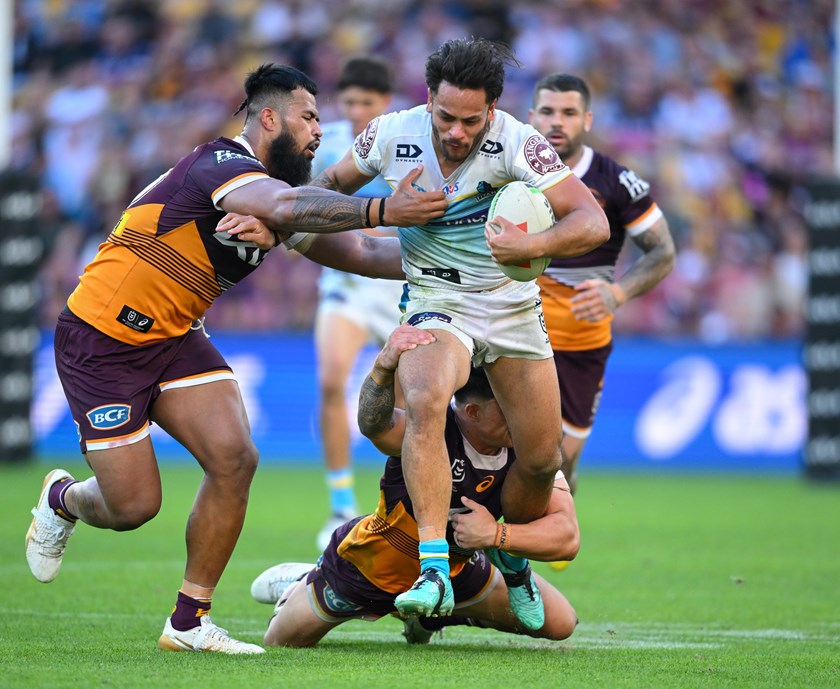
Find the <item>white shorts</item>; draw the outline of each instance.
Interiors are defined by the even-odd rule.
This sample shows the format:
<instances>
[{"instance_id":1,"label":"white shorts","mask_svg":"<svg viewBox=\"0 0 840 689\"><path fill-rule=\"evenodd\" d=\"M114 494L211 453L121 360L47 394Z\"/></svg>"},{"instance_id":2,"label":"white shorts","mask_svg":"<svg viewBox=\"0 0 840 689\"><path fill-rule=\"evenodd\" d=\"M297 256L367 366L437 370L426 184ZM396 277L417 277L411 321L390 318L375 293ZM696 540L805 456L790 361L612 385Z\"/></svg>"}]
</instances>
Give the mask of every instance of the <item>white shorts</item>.
<instances>
[{"instance_id":1,"label":"white shorts","mask_svg":"<svg viewBox=\"0 0 840 689\"><path fill-rule=\"evenodd\" d=\"M400 305L403 295L403 282L395 280L373 279L332 269L324 268L319 281L319 297L318 314L339 315L355 323L366 331L371 341L383 345L400 322L402 314Z\"/></svg>"},{"instance_id":2,"label":"white shorts","mask_svg":"<svg viewBox=\"0 0 840 689\"><path fill-rule=\"evenodd\" d=\"M510 281L493 290L472 292L410 286L404 321L416 327L424 329L441 329L453 333L469 351L474 366L490 363L501 357L541 360L553 357L546 329L538 286L533 282Z\"/></svg>"}]
</instances>

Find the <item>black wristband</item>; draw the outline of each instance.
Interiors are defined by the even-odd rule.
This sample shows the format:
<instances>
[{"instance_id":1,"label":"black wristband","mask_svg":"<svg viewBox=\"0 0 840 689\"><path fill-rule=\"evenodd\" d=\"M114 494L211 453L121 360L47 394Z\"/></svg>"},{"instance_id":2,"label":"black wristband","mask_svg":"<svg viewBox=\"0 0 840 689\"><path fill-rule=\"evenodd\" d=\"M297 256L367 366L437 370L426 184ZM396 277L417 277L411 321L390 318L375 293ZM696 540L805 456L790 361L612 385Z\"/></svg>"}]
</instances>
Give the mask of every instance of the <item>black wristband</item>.
<instances>
[{"instance_id":1,"label":"black wristband","mask_svg":"<svg viewBox=\"0 0 840 689\"><path fill-rule=\"evenodd\" d=\"M384 214L385 204L386 199L381 197L380 201L379 218L379 226L385 226Z\"/></svg>"},{"instance_id":2,"label":"black wristband","mask_svg":"<svg viewBox=\"0 0 840 689\"><path fill-rule=\"evenodd\" d=\"M369 198L365 207L365 211L366 227L370 228L373 227L371 220L370 213L370 209L372 204L373 198Z\"/></svg>"}]
</instances>

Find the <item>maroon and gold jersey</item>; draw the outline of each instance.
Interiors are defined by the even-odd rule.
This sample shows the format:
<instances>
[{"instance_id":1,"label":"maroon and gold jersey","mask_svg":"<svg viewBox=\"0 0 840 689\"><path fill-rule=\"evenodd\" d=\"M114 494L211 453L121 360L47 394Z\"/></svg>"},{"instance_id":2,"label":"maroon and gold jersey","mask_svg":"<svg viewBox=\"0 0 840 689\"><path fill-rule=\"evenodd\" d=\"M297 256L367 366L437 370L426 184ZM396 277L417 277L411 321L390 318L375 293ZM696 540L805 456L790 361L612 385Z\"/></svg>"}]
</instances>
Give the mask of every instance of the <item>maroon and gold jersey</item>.
<instances>
[{"instance_id":1,"label":"maroon and gold jersey","mask_svg":"<svg viewBox=\"0 0 840 689\"><path fill-rule=\"evenodd\" d=\"M577 321L571 313L570 300L575 293L574 286L587 279L613 280L616 263L627 235L636 236L653 226L663 216L661 211L650 196L650 185L635 173L606 156L584 145L582 158L572 170L590 190L605 212L610 228L610 238L594 250L582 256L552 260L545 272L538 280L543 300L543 309L552 348L556 350L577 351L603 347L611 341L611 317L595 323Z\"/></svg>"},{"instance_id":2,"label":"maroon and gold jersey","mask_svg":"<svg viewBox=\"0 0 840 689\"><path fill-rule=\"evenodd\" d=\"M399 457L389 457L380 484L380 499L376 512L361 519L339 545L337 549L339 556L350 562L372 583L381 589L396 594L400 593L413 583L419 574L418 545L418 532ZM447 412L445 440L451 467L453 487L449 514L466 511L460 497L465 496L485 506L496 519L501 516L501 490L507 473L515 459L513 449L503 448L498 455L489 456L480 454L468 443L459 430L454 411L450 408ZM450 549L450 568L453 577L459 573L472 554L459 548L454 542L451 524L447 527L447 539Z\"/></svg>"},{"instance_id":3,"label":"maroon and gold jersey","mask_svg":"<svg viewBox=\"0 0 840 689\"><path fill-rule=\"evenodd\" d=\"M218 204L227 193L248 183L268 177L267 171L241 137L235 139L219 138L198 147L140 193L123 213L118 223L82 275L79 284L68 300L69 309L80 318L107 335L128 344L140 345L183 335L196 319L200 318L218 296L252 272L268 254L252 243L240 241L223 232L216 232L216 225L224 215Z\"/></svg>"}]
</instances>

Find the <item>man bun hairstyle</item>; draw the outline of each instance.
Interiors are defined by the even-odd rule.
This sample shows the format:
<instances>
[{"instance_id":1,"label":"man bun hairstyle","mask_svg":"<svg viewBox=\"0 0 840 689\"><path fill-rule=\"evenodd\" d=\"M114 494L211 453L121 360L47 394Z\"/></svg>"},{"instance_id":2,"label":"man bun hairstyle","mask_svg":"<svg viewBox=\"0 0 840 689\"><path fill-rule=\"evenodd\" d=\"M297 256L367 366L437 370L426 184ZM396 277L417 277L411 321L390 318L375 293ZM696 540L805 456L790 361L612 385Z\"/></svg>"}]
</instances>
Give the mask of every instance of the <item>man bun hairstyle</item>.
<instances>
[{"instance_id":1,"label":"man bun hairstyle","mask_svg":"<svg viewBox=\"0 0 840 689\"><path fill-rule=\"evenodd\" d=\"M337 90L342 91L348 88L355 87L368 91L373 91L386 95L393 93L393 83L392 72L387 62L377 57L367 56L349 58L344 64L337 82Z\"/></svg>"},{"instance_id":2,"label":"man bun hairstyle","mask_svg":"<svg viewBox=\"0 0 840 689\"><path fill-rule=\"evenodd\" d=\"M589 88L586 82L580 77L566 73L554 73L544 77L534 86L533 99L535 106L540 90L548 90L554 92L567 92L572 91L580 93L583 99L585 112L590 109L591 96Z\"/></svg>"},{"instance_id":3,"label":"man bun hairstyle","mask_svg":"<svg viewBox=\"0 0 840 689\"><path fill-rule=\"evenodd\" d=\"M318 90L315 82L303 72L291 66L268 63L262 65L247 75L244 85L246 96L235 115L247 107L246 116L246 123L252 115L256 115L273 101L287 96L296 89L303 88L313 95L317 95Z\"/></svg>"},{"instance_id":4,"label":"man bun hairstyle","mask_svg":"<svg viewBox=\"0 0 840 689\"><path fill-rule=\"evenodd\" d=\"M488 104L499 98L503 92L506 65L520 67L521 65L509 47L500 43L481 38L471 39L454 39L446 42L430 55L426 62L425 73L426 84L433 96L437 94L440 84L444 81L460 89L485 89Z\"/></svg>"}]
</instances>

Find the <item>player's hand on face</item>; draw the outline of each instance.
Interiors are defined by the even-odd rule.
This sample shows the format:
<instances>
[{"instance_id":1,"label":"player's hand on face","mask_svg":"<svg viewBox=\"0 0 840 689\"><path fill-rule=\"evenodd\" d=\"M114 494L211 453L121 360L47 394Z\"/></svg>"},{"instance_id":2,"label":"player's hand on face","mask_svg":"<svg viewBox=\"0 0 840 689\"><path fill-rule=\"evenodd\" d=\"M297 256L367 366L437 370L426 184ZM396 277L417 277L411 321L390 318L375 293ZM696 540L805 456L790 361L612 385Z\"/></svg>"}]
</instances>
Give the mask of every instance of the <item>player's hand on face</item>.
<instances>
[{"instance_id":1,"label":"player's hand on face","mask_svg":"<svg viewBox=\"0 0 840 689\"><path fill-rule=\"evenodd\" d=\"M228 213L221 219L216 228L217 232L225 232L243 241L252 242L261 249L267 250L273 248L278 243L286 238L288 234L279 233L275 234L263 223L253 216L234 213Z\"/></svg>"},{"instance_id":2,"label":"player's hand on face","mask_svg":"<svg viewBox=\"0 0 840 689\"><path fill-rule=\"evenodd\" d=\"M497 521L484 506L462 495L461 503L472 511L465 513L455 513L451 519L456 544L463 548L475 550L493 546L495 542L495 538Z\"/></svg>"},{"instance_id":3,"label":"player's hand on face","mask_svg":"<svg viewBox=\"0 0 840 689\"><path fill-rule=\"evenodd\" d=\"M387 198L385 209L385 225L404 227L425 224L431 220L442 217L446 210L448 204L444 192L440 190L432 191L420 191L412 185L422 172L424 166L420 165L409 172L406 176L402 178L391 196Z\"/></svg>"},{"instance_id":4,"label":"player's hand on face","mask_svg":"<svg viewBox=\"0 0 840 689\"><path fill-rule=\"evenodd\" d=\"M418 346L429 344L435 341L434 335L429 332L404 323L394 330L377 358L376 365L386 370L394 371L397 367L400 356L406 351L414 349Z\"/></svg>"},{"instance_id":5,"label":"player's hand on face","mask_svg":"<svg viewBox=\"0 0 840 689\"><path fill-rule=\"evenodd\" d=\"M577 293L571 300L571 310L576 319L580 321L595 322L601 320L614 313L620 304L617 294L618 286L602 280L587 280L578 284L575 288Z\"/></svg>"},{"instance_id":6,"label":"player's hand on face","mask_svg":"<svg viewBox=\"0 0 840 689\"><path fill-rule=\"evenodd\" d=\"M533 247L533 237L524 232L511 222L500 216L497 216L485 223L485 237L492 256L495 261L504 265L510 265L524 262L537 257Z\"/></svg>"}]
</instances>

